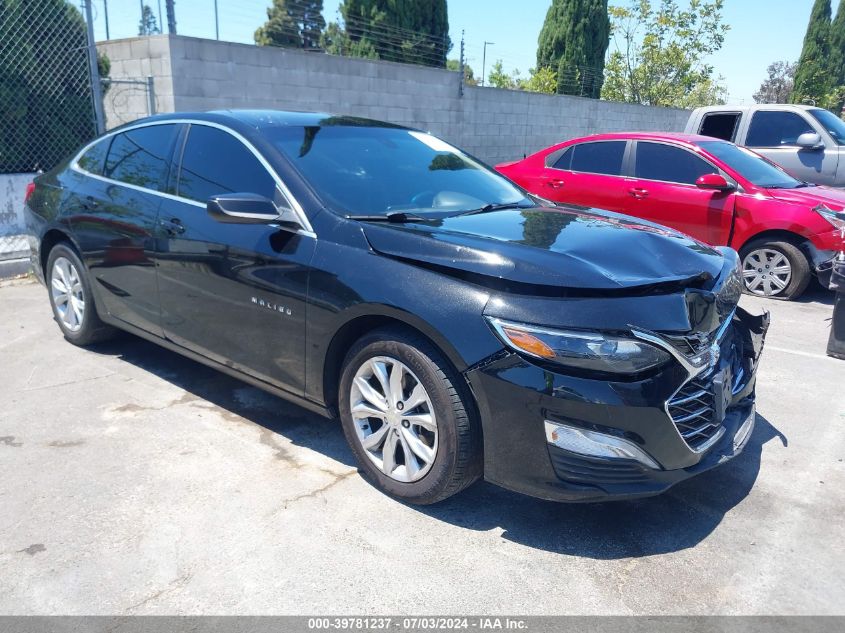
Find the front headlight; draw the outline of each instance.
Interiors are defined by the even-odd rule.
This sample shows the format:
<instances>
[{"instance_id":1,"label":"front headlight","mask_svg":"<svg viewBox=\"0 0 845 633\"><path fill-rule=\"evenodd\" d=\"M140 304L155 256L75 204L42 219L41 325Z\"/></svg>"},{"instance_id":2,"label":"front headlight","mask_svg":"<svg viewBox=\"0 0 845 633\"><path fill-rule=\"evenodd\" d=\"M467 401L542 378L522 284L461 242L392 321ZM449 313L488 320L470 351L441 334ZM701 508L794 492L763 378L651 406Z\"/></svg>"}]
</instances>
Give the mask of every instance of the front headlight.
<instances>
[{"instance_id":1,"label":"front headlight","mask_svg":"<svg viewBox=\"0 0 845 633\"><path fill-rule=\"evenodd\" d=\"M488 322L505 345L514 350L530 356L580 370L620 374L635 374L661 365L669 361L670 355L665 351L643 341L593 332L550 329L505 321L497 318L488 317Z\"/></svg>"},{"instance_id":2,"label":"front headlight","mask_svg":"<svg viewBox=\"0 0 845 633\"><path fill-rule=\"evenodd\" d=\"M823 202L812 209L823 217L827 221L836 229L845 230L845 212L838 212L828 208Z\"/></svg>"}]
</instances>

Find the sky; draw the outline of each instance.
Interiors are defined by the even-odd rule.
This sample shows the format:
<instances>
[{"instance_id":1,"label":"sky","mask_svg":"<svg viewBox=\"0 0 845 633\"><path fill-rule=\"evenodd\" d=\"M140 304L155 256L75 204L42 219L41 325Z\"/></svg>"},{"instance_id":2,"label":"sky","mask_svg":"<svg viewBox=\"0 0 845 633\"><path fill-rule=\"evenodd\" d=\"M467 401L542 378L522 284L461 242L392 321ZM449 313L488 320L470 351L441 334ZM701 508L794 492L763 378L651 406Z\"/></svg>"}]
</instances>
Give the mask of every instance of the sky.
<instances>
[{"instance_id":1,"label":"sky","mask_svg":"<svg viewBox=\"0 0 845 633\"><path fill-rule=\"evenodd\" d=\"M709 60L727 88L730 102L734 104L751 103L753 94L766 76L766 66L775 61L798 61L813 0L724 0L723 21L731 27L722 49ZM450 36L454 46L449 56L457 58L463 31L467 61L479 79L482 74L484 41L493 43L487 45L486 70L497 60L501 60L507 73L518 69L524 77L535 64L536 42L551 0L448 0ZM253 32L266 18L266 8L272 0L217 0L220 39L252 43ZM137 35L141 2L146 1L158 15L160 3L164 18L164 0L93 0L95 12L95 37L105 39L105 1L108 9L110 35L112 39ZM177 30L180 34L215 38L214 0L175 0ZM337 20L339 0L324 0L324 15L327 21ZM627 4L626 0L611 0L611 4ZM836 11L837 0L833 0L833 11Z\"/></svg>"}]
</instances>

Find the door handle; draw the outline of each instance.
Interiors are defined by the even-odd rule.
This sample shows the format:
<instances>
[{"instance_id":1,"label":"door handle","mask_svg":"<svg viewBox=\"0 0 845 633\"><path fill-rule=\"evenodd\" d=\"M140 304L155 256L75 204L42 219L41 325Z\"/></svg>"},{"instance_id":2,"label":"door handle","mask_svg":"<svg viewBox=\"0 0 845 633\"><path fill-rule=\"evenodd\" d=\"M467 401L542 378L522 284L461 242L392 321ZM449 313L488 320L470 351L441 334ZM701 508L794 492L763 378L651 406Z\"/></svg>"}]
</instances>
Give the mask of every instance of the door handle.
<instances>
[{"instance_id":1,"label":"door handle","mask_svg":"<svg viewBox=\"0 0 845 633\"><path fill-rule=\"evenodd\" d=\"M628 190L630 195L637 199L641 199L647 197L649 193L647 189L641 188L632 188Z\"/></svg>"},{"instance_id":2,"label":"door handle","mask_svg":"<svg viewBox=\"0 0 845 633\"><path fill-rule=\"evenodd\" d=\"M546 182L547 186L554 189L558 189L562 188L565 184L564 180L556 179L554 180L550 180Z\"/></svg>"},{"instance_id":3,"label":"door handle","mask_svg":"<svg viewBox=\"0 0 845 633\"><path fill-rule=\"evenodd\" d=\"M162 226L166 233L172 236L183 234L186 230L180 219L176 218L171 218L171 219L159 221L160 226Z\"/></svg>"}]
</instances>

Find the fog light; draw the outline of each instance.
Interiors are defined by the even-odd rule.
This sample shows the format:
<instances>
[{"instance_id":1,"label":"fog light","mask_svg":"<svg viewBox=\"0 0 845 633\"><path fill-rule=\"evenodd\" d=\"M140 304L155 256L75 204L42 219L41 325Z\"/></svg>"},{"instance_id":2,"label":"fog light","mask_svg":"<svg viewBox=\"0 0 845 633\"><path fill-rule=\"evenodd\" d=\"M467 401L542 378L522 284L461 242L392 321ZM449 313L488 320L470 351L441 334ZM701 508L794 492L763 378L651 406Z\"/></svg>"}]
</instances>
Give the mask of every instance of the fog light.
<instances>
[{"instance_id":1,"label":"fog light","mask_svg":"<svg viewBox=\"0 0 845 633\"><path fill-rule=\"evenodd\" d=\"M660 469L659 464L635 444L628 440L604 433L557 424L546 420L545 425L545 431L548 443L570 452L585 456L618 459L633 459L653 469Z\"/></svg>"}]
</instances>

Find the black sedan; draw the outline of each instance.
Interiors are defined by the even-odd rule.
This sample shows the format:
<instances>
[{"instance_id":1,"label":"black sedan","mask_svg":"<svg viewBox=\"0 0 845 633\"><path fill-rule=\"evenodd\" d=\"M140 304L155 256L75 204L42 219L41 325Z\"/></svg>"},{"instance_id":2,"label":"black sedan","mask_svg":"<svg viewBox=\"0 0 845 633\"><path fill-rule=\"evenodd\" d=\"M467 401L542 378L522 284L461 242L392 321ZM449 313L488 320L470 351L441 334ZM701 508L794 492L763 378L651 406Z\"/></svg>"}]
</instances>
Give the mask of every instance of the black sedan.
<instances>
[{"instance_id":1,"label":"black sedan","mask_svg":"<svg viewBox=\"0 0 845 633\"><path fill-rule=\"evenodd\" d=\"M740 453L755 423L755 375L768 320L737 308L741 285L736 254L729 249L714 249L663 227L609 212L572 207L548 207L472 157L428 133L360 118L268 111L235 111L157 116L109 132L36 180L26 199L34 270L45 280L56 321L68 342L87 346L124 329L330 417L338 416L364 475L384 492L414 503L432 503L452 495L481 477L511 489L549 499L577 501L651 495Z\"/></svg>"}]
</instances>

